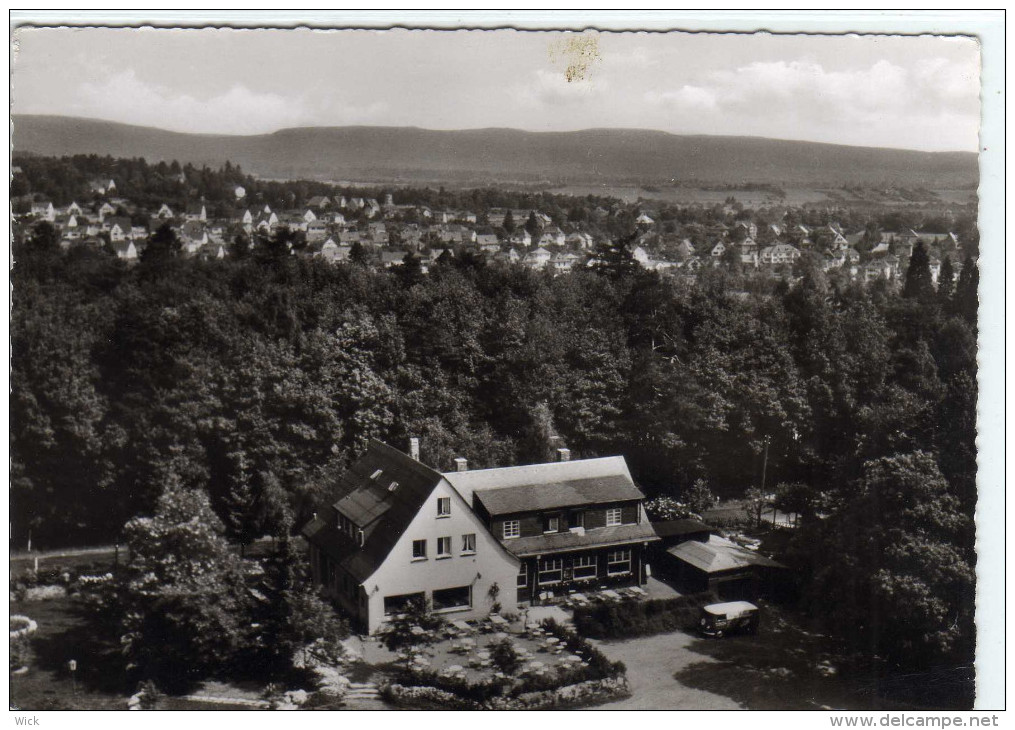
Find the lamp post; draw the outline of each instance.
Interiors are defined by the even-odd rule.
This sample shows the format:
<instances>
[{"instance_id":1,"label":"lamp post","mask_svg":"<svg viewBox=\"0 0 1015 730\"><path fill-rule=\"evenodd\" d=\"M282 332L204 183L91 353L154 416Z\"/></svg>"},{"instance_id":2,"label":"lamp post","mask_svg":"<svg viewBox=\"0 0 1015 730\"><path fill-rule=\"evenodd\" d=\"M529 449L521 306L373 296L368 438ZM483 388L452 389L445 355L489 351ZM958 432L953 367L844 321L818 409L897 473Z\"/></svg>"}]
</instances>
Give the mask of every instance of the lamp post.
<instances>
[{"instance_id":1,"label":"lamp post","mask_svg":"<svg viewBox=\"0 0 1015 730\"><path fill-rule=\"evenodd\" d=\"M72 677L72 692L75 697L76 695L76 677L77 663L75 659L70 659L67 665Z\"/></svg>"},{"instance_id":2,"label":"lamp post","mask_svg":"<svg viewBox=\"0 0 1015 730\"><path fill-rule=\"evenodd\" d=\"M763 501L764 499L766 483L767 467L768 454L770 442L770 436L765 436L764 441L763 463L761 483L761 495ZM775 521L775 508L773 503L773 526ZM759 528L760 526L760 517L759 519Z\"/></svg>"}]
</instances>

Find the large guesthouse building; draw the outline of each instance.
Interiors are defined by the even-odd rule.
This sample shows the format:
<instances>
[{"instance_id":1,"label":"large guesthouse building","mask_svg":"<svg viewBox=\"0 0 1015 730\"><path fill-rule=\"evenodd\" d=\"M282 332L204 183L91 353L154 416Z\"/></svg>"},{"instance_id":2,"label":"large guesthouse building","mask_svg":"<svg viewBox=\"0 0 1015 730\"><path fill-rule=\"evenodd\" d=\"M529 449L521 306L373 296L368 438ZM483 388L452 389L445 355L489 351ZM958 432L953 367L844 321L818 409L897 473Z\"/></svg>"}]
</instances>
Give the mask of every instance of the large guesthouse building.
<instances>
[{"instance_id":1,"label":"large guesthouse building","mask_svg":"<svg viewBox=\"0 0 1015 730\"><path fill-rule=\"evenodd\" d=\"M612 585L639 585L647 579L646 547L658 539L641 503L644 497L633 481L622 456L569 461L567 449L559 450L560 460L552 463L470 471L462 458L456 461L456 472L440 473L419 462L417 441L407 454L374 440L364 455L333 484L338 500L305 527L314 580L367 631L374 632L415 597L429 599L435 611L461 618L478 618L494 610L515 611L519 605L542 602L574 590Z\"/></svg>"}]
</instances>

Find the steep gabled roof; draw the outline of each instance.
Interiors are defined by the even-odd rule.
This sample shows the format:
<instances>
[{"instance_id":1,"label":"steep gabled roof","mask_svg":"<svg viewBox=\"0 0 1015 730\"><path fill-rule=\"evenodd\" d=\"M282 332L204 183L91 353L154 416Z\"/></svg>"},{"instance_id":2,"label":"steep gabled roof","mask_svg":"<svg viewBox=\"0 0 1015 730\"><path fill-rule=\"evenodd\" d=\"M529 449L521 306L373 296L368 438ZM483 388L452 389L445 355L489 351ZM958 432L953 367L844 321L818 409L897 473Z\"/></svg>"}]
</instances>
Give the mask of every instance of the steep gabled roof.
<instances>
[{"instance_id":1,"label":"steep gabled roof","mask_svg":"<svg viewBox=\"0 0 1015 730\"><path fill-rule=\"evenodd\" d=\"M303 533L311 543L322 549L360 582L369 578L383 562L442 478L441 474L386 444L374 440L369 443L367 452L347 470L336 477L332 486L338 497L333 507L365 533L362 547L326 519L317 518L303 528ZM398 485L390 490L392 483Z\"/></svg>"}]
</instances>

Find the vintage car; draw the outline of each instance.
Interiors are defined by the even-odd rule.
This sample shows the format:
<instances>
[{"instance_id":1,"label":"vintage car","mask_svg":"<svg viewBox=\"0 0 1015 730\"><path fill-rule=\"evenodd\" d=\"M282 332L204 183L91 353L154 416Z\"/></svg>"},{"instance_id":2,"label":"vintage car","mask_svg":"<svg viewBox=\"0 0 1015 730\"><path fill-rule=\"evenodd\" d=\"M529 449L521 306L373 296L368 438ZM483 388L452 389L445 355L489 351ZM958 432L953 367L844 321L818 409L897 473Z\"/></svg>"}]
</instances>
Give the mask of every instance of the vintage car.
<instances>
[{"instance_id":1,"label":"vintage car","mask_svg":"<svg viewBox=\"0 0 1015 730\"><path fill-rule=\"evenodd\" d=\"M720 638L729 633L741 632L753 634L757 631L760 615L758 607L746 601L734 601L707 605L702 607L698 627L703 635Z\"/></svg>"}]
</instances>

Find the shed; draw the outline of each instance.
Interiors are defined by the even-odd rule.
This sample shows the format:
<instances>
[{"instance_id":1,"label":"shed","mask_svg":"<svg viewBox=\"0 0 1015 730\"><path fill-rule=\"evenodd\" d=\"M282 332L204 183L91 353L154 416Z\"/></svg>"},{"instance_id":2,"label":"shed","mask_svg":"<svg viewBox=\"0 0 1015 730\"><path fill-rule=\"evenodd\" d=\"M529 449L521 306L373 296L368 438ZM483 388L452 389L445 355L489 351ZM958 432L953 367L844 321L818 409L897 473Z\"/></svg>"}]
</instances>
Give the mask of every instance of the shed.
<instances>
[{"instance_id":1,"label":"shed","mask_svg":"<svg viewBox=\"0 0 1015 730\"><path fill-rule=\"evenodd\" d=\"M778 577L786 568L781 563L716 535L710 535L706 543L690 539L665 550L667 558L666 570L678 583L682 589L690 592L711 591L724 600L751 599L769 592Z\"/></svg>"},{"instance_id":2,"label":"shed","mask_svg":"<svg viewBox=\"0 0 1015 730\"><path fill-rule=\"evenodd\" d=\"M702 542L707 542L715 530L709 525L697 519L675 519L673 520L656 521L652 523L657 535L661 538L661 547L668 548L690 540Z\"/></svg>"}]
</instances>

